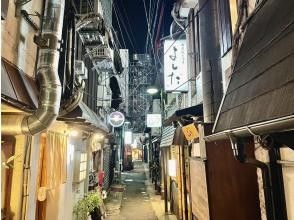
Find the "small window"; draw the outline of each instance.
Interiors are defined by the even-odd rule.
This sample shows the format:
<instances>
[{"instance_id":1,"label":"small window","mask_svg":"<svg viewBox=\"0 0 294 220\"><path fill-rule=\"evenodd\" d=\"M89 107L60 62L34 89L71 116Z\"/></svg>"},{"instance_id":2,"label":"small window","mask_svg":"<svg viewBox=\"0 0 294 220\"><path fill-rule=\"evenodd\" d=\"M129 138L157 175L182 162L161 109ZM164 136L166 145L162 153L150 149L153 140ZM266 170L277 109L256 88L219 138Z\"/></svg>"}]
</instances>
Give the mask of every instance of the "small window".
<instances>
[{"instance_id":1,"label":"small window","mask_svg":"<svg viewBox=\"0 0 294 220\"><path fill-rule=\"evenodd\" d=\"M5 20L7 16L9 3L9 0L1 0L1 20Z\"/></svg>"},{"instance_id":2,"label":"small window","mask_svg":"<svg viewBox=\"0 0 294 220\"><path fill-rule=\"evenodd\" d=\"M74 155L75 157L75 164L74 175L73 182L80 182L84 180L85 180L87 171L87 153L82 153L79 151L75 151Z\"/></svg>"},{"instance_id":3,"label":"small window","mask_svg":"<svg viewBox=\"0 0 294 220\"><path fill-rule=\"evenodd\" d=\"M86 153L82 153L81 156L80 166L80 170L79 181L81 181L85 179L86 177L87 161L87 155Z\"/></svg>"}]
</instances>

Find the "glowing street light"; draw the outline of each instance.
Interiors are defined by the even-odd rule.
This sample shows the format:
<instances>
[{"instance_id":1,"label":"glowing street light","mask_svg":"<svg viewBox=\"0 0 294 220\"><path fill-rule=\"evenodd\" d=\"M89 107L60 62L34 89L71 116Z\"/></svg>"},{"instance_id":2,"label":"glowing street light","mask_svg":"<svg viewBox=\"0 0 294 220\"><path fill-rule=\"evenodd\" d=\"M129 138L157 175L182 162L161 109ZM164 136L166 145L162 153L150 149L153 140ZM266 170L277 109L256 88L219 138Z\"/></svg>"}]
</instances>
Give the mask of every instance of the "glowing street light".
<instances>
[{"instance_id":1,"label":"glowing street light","mask_svg":"<svg viewBox=\"0 0 294 220\"><path fill-rule=\"evenodd\" d=\"M151 87L147 88L147 93L151 94L152 95L157 93L160 91L155 87Z\"/></svg>"}]
</instances>

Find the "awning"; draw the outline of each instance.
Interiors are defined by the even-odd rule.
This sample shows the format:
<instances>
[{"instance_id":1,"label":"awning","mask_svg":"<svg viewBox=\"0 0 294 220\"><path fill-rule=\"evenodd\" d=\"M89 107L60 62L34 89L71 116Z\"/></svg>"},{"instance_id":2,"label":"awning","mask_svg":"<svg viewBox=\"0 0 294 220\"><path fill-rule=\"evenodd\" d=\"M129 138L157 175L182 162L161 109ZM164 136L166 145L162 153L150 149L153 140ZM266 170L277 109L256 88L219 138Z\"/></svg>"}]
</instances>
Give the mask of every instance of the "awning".
<instances>
[{"instance_id":1,"label":"awning","mask_svg":"<svg viewBox=\"0 0 294 220\"><path fill-rule=\"evenodd\" d=\"M194 116L202 117L203 115L203 104L199 104L197 105L183 109L182 109L175 111L175 113L167 119L165 120L163 124L166 126L170 125L173 123L171 122L177 121L181 119L181 117L186 116L190 117L192 116L196 117Z\"/></svg>"},{"instance_id":2,"label":"awning","mask_svg":"<svg viewBox=\"0 0 294 220\"><path fill-rule=\"evenodd\" d=\"M179 127L175 128L172 126L166 126L168 127L164 127L163 130L161 138L160 147L169 147L172 145L185 145L187 142L182 131L182 127L178 126Z\"/></svg>"},{"instance_id":3,"label":"awning","mask_svg":"<svg viewBox=\"0 0 294 220\"><path fill-rule=\"evenodd\" d=\"M30 77L21 70L16 66L7 60L2 57L1 60L1 99L6 102L9 103L15 107L22 109L29 112L35 110L38 105L38 91L36 83L34 79Z\"/></svg>"},{"instance_id":4,"label":"awning","mask_svg":"<svg viewBox=\"0 0 294 220\"><path fill-rule=\"evenodd\" d=\"M176 130L177 129L172 126L166 126L168 127L164 127L163 130L161 138L160 147L168 147L172 145L173 143L174 135Z\"/></svg>"},{"instance_id":5,"label":"awning","mask_svg":"<svg viewBox=\"0 0 294 220\"><path fill-rule=\"evenodd\" d=\"M86 130L90 129L94 129L92 130L98 129L106 133L110 132L109 131L107 126L96 113L91 110L84 102L80 102L78 106L71 112L62 117L58 118L58 120L66 121L66 122L70 124L81 125L79 126Z\"/></svg>"},{"instance_id":6,"label":"awning","mask_svg":"<svg viewBox=\"0 0 294 220\"><path fill-rule=\"evenodd\" d=\"M293 66L294 60L294 0L286 0L282 2L274 0L268 0L252 18L247 26L243 41L237 57L236 62L231 79L222 104L213 131L215 133L221 133L232 132L233 129L247 128L246 135L254 133L263 134L291 129L294 129L294 70Z\"/></svg>"}]
</instances>

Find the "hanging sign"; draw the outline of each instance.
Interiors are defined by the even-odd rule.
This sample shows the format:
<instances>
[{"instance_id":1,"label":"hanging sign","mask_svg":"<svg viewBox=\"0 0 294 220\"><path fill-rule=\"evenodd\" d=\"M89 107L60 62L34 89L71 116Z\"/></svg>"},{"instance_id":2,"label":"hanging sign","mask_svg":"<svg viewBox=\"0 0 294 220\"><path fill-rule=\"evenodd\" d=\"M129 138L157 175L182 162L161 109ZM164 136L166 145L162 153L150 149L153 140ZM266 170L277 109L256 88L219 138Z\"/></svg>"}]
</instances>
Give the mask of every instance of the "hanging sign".
<instances>
[{"instance_id":1,"label":"hanging sign","mask_svg":"<svg viewBox=\"0 0 294 220\"><path fill-rule=\"evenodd\" d=\"M192 140L199 137L199 135L198 131L193 123L188 125L187 125L183 127L182 126L182 130L184 134L184 135L188 141Z\"/></svg>"},{"instance_id":2,"label":"hanging sign","mask_svg":"<svg viewBox=\"0 0 294 220\"><path fill-rule=\"evenodd\" d=\"M188 85L187 62L187 55L186 40L166 40L164 43L164 79L165 91L169 92L187 92L188 90Z\"/></svg>"},{"instance_id":3,"label":"hanging sign","mask_svg":"<svg viewBox=\"0 0 294 220\"><path fill-rule=\"evenodd\" d=\"M162 125L162 121L161 114L147 114L146 121L147 127L154 128L163 126Z\"/></svg>"},{"instance_id":4,"label":"hanging sign","mask_svg":"<svg viewBox=\"0 0 294 220\"><path fill-rule=\"evenodd\" d=\"M115 111L115 112L110 113L109 117L109 121L110 125L112 125L114 127L118 127L122 126L125 120L125 116L120 112L119 111Z\"/></svg>"}]
</instances>

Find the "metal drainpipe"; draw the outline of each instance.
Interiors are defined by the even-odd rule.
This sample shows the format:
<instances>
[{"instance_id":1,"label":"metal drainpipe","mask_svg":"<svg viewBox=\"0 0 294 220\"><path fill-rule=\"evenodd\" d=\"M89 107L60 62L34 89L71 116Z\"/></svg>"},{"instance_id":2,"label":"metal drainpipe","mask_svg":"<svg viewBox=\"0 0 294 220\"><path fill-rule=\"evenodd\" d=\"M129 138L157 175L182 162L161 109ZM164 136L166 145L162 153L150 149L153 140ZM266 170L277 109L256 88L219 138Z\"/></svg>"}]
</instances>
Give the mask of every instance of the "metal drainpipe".
<instances>
[{"instance_id":1,"label":"metal drainpipe","mask_svg":"<svg viewBox=\"0 0 294 220\"><path fill-rule=\"evenodd\" d=\"M222 88L222 75L220 58L221 58L220 50L219 35L218 19L217 2L219 1L213 0L199 0L199 21L200 43L200 55L202 78L203 99L204 121L205 122L209 123L214 122L219 107L221 102L223 93Z\"/></svg>"},{"instance_id":2,"label":"metal drainpipe","mask_svg":"<svg viewBox=\"0 0 294 220\"><path fill-rule=\"evenodd\" d=\"M45 4L44 17L42 27L42 31L40 39L43 44L39 51L37 74L36 76L40 86L40 91L38 109L33 114L28 116L2 115L2 126L1 128L2 134L9 135L25 134L30 135L36 134L48 128L57 118L60 106L61 92L61 83L58 75L59 47L62 32L64 9L64 0L47 0Z\"/></svg>"},{"instance_id":3,"label":"metal drainpipe","mask_svg":"<svg viewBox=\"0 0 294 220\"><path fill-rule=\"evenodd\" d=\"M271 183L270 172L269 168L266 163L260 161L255 159L256 158L248 158L245 152L245 148L244 143L239 137L239 139L231 134L229 134L230 141L234 156L239 162L251 165L260 169L261 169L262 173L262 177L264 192L266 211L267 220L275 220L275 212L273 198L272 185Z\"/></svg>"},{"instance_id":4,"label":"metal drainpipe","mask_svg":"<svg viewBox=\"0 0 294 220\"><path fill-rule=\"evenodd\" d=\"M27 141L26 144L27 148L24 157L24 171L23 184L23 188L22 211L22 218L20 219L26 219L27 210L28 206L28 201L29 191L28 187L29 179L30 166L31 152L32 139L31 137L27 137Z\"/></svg>"}]
</instances>

